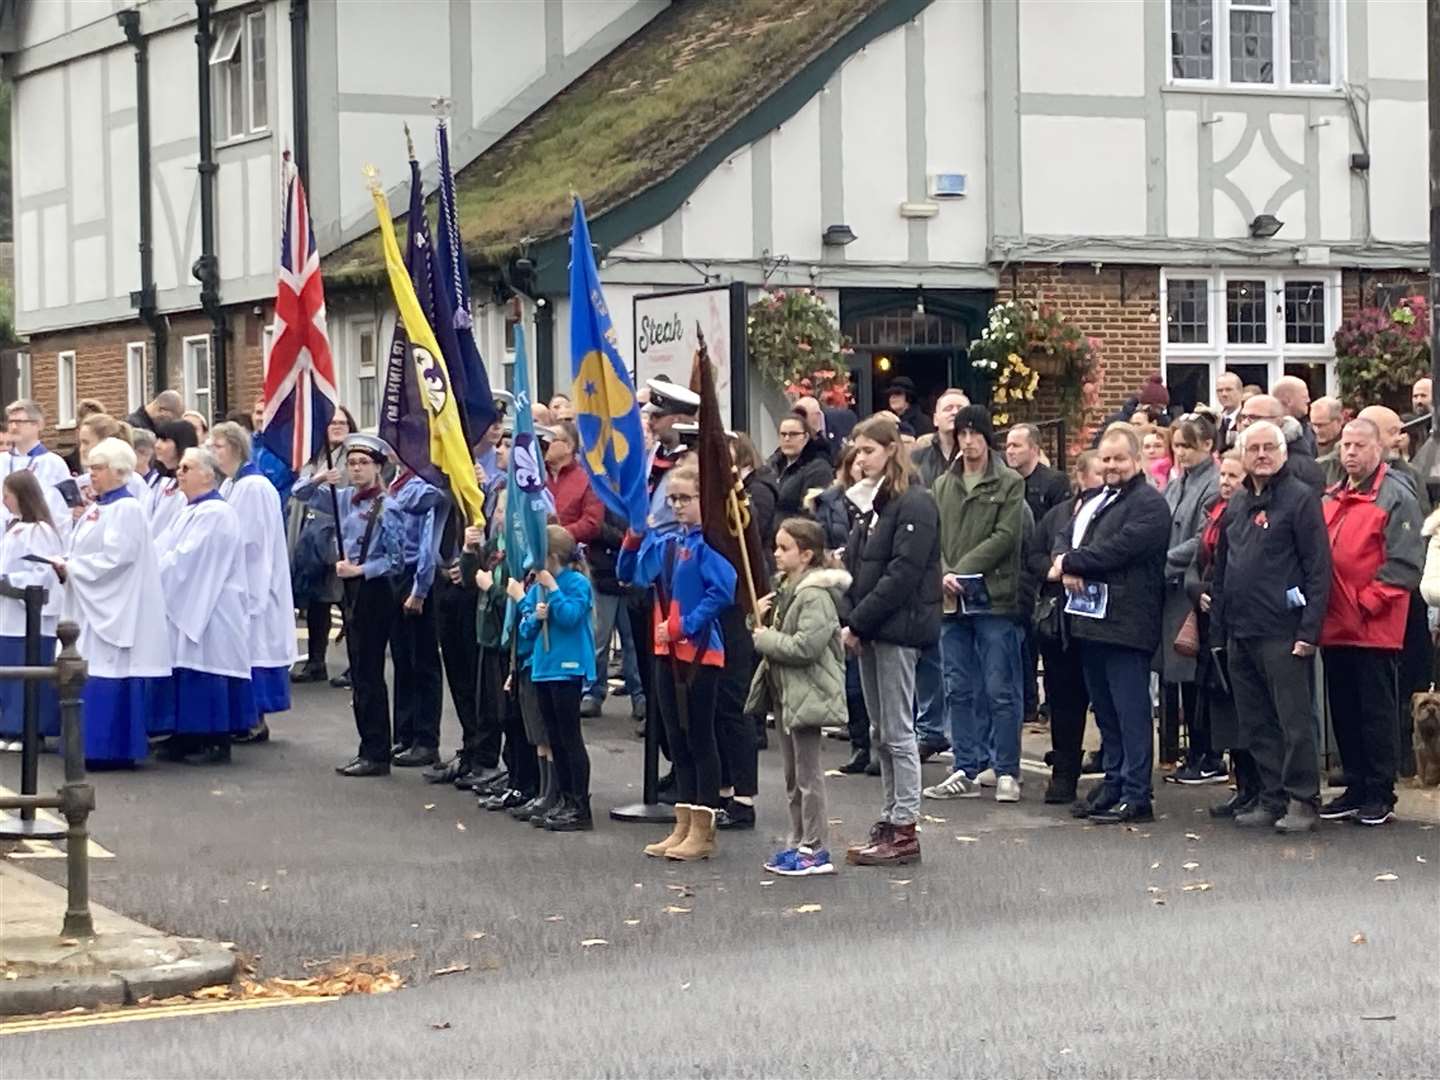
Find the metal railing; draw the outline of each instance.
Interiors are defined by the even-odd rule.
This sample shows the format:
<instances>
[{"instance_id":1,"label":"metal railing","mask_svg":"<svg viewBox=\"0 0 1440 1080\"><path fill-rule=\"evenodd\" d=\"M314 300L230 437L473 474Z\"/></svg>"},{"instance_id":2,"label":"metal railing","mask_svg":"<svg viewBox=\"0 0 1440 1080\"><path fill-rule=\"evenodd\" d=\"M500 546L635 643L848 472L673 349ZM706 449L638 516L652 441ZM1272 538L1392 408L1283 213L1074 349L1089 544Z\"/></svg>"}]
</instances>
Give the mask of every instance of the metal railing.
<instances>
[{"instance_id":1,"label":"metal railing","mask_svg":"<svg viewBox=\"0 0 1440 1080\"><path fill-rule=\"evenodd\" d=\"M21 793L15 796L0 795L0 810L20 810L20 817L0 819L0 840L66 840L67 906L61 932L66 937L93 937L94 926L89 904L89 845L88 818L95 805L93 786L87 783L84 764L83 710L81 695L87 676L87 665L76 648L80 628L72 621L61 621L56 631L61 648L53 664L40 665L40 613L47 591L36 585L21 590L0 579L0 597L24 601L27 615L25 666L0 666L0 679L20 679L25 681ZM53 681L58 689L65 781L53 795L38 795L38 755L40 750L38 683ZM58 809L67 822L63 828L35 819L37 809Z\"/></svg>"}]
</instances>

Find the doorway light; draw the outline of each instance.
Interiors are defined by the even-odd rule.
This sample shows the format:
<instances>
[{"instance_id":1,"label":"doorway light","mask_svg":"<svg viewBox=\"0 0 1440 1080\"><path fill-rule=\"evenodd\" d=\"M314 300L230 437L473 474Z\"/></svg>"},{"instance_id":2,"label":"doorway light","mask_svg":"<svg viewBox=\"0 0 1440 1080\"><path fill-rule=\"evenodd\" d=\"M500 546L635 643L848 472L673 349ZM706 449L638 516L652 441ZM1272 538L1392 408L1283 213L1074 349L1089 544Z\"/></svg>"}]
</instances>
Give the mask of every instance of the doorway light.
<instances>
[{"instance_id":1,"label":"doorway light","mask_svg":"<svg viewBox=\"0 0 1440 1080\"><path fill-rule=\"evenodd\" d=\"M881 355L877 360L877 368L882 372L888 372L892 368L890 357Z\"/></svg>"}]
</instances>

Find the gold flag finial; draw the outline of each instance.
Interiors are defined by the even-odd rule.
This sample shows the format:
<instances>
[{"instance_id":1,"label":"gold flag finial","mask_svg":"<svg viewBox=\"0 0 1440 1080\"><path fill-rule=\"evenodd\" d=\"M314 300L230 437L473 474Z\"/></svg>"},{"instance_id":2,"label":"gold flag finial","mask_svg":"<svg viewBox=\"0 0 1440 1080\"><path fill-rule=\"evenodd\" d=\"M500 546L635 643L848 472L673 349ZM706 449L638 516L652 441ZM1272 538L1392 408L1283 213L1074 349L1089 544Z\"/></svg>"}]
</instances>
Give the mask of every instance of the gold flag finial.
<instances>
[{"instance_id":1,"label":"gold flag finial","mask_svg":"<svg viewBox=\"0 0 1440 1080\"><path fill-rule=\"evenodd\" d=\"M372 164L367 164L362 167L362 172L366 179L368 189L372 194L381 192L382 188L381 186L379 170Z\"/></svg>"}]
</instances>

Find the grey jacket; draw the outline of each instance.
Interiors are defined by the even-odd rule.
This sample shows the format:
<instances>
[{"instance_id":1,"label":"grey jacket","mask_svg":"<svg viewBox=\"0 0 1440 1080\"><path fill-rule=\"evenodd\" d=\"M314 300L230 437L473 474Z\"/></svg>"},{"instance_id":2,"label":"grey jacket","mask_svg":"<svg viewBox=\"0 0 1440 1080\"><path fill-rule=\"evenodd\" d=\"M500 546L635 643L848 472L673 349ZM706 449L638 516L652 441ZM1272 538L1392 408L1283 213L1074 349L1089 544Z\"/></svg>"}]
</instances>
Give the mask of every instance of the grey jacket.
<instances>
[{"instance_id":1,"label":"grey jacket","mask_svg":"<svg viewBox=\"0 0 1440 1080\"><path fill-rule=\"evenodd\" d=\"M1164 494L1171 511L1171 529L1165 569L1165 593L1162 620L1162 632L1157 666L1165 683L1194 682L1196 675L1196 661L1175 652L1172 644L1193 607L1184 585L1185 572L1195 557L1206 515L1218 497L1218 469L1213 460L1207 460L1175 477L1166 487Z\"/></svg>"},{"instance_id":2,"label":"grey jacket","mask_svg":"<svg viewBox=\"0 0 1440 1080\"><path fill-rule=\"evenodd\" d=\"M773 711L782 731L822 727L846 715L845 664L837 607L851 585L851 576L846 570L812 569L792 589L784 588L778 593L771 627L763 628L755 635L754 646L760 658L745 706L745 715L762 715Z\"/></svg>"}]
</instances>

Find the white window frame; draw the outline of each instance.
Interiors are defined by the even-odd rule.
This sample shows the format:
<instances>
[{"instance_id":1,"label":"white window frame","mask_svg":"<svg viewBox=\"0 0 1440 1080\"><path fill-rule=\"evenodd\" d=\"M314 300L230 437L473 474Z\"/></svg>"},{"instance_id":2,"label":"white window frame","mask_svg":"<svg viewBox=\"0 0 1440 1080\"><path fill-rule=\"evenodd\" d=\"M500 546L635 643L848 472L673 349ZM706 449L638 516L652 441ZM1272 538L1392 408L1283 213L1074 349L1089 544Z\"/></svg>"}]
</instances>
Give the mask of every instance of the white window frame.
<instances>
[{"instance_id":1,"label":"white window frame","mask_svg":"<svg viewBox=\"0 0 1440 1080\"><path fill-rule=\"evenodd\" d=\"M261 381L263 386L264 382L268 376L270 357L273 350L275 335L275 327L273 323L262 326L261 333L262 363Z\"/></svg>"},{"instance_id":2,"label":"white window frame","mask_svg":"<svg viewBox=\"0 0 1440 1080\"><path fill-rule=\"evenodd\" d=\"M205 418L207 425L213 422L213 376L211 342L209 335L197 335L183 338L184 394L186 408L199 413ZM203 388L197 385L199 368L197 357L202 347L204 355L205 384Z\"/></svg>"},{"instance_id":3,"label":"white window frame","mask_svg":"<svg viewBox=\"0 0 1440 1080\"><path fill-rule=\"evenodd\" d=\"M1283 374L1286 363L1325 364L1325 394L1333 395L1338 392L1333 336L1340 323L1343 297L1340 270L1325 268L1299 268L1283 270L1247 268L1208 269L1175 267L1161 270L1159 306L1159 333L1162 377L1169 383L1169 363L1209 364L1208 402L1215 403L1215 380L1232 364L1266 364L1270 387ZM1319 280L1325 287L1325 334L1321 344L1289 344L1285 343L1284 292L1286 282ZM1233 280L1264 280L1266 293L1266 344L1230 344L1225 339L1227 328L1227 284ZM1168 296L1170 279L1207 281L1208 287L1208 340L1204 342L1171 343L1168 339Z\"/></svg>"},{"instance_id":4,"label":"white window frame","mask_svg":"<svg viewBox=\"0 0 1440 1080\"><path fill-rule=\"evenodd\" d=\"M147 365L147 344L142 341L126 343L127 411L134 412L145 404L145 377Z\"/></svg>"},{"instance_id":5,"label":"white window frame","mask_svg":"<svg viewBox=\"0 0 1440 1080\"><path fill-rule=\"evenodd\" d=\"M378 354L379 328L376 322L369 321L355 324L355 409L356 422L363 431L377 428L382 405L383 385ZM373 415L368 414L365 408L363 386L368 380L372 385ZM365 362L365 339L370 338L370 352L369 363Z\"/></svg>"},{"instance_id":6,"label":"white window frame","mask_svg":"<svg viewBox=\"0 0 1440 1080\"><path fill-rule=\"evenodd\" d=\"M27 399L32 398L32 367L31 354L27 349L16 353L17 390L16 395L18 399Z\"/></svg>"},{"instance_id":7,"label":"white window frame","mask_svg":"<svg viewBox=\"0 0 1440 1080\"><path fill-rule=\"evenodd\" d=\"M264 10L249 9L226 17L218 22L209 59L212 81L212 104L216 142L221 144L264 134L270 130L268 88L272 70L269 28ZM264 51L263 81L257 89L254 77L254 27L258 21L262 34ZM237 89L243 98L238 130L233 126L231 113L233 95Z\"/></svg>"},{"instance_id":8,"label":"white window frame","mask_svg":"<svg viewBox=\"0 0 1440 1080\"><path fill-rule=\"evenodd\" d=\"M64 350L57 353L57 429L66 429L75 427L77 410L77 363L75 350Z\"/></svg>"},{"instance_id":9,"label":"white window frame","mask_svg":"<svg viewBox=\"0 0 1440 1080\"><path fill-rule=\"evenodd\" d=\"M1166 22L1165 45L1166 85L1179 88L1208 88L1260 93L1279 91L1293 92L1336 93L1342 88L1345 68L1345 0L1330 0L1330 44L1331 68L1329 81L1324 83L1297 83L1291 81L1290 62L1290 0L1274 0L1272 27L1275 39L1274 60L1276 79L1270 83L1232 81L1230 77L1229 15L1232 9L1261 11L1267 10L1253 0L1212 0L1212 79L1178 78L1173 73L1172 0L1155 0L1163 4Z\"/></svg>"}]
</instances>

